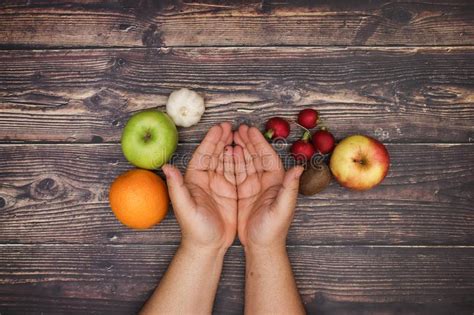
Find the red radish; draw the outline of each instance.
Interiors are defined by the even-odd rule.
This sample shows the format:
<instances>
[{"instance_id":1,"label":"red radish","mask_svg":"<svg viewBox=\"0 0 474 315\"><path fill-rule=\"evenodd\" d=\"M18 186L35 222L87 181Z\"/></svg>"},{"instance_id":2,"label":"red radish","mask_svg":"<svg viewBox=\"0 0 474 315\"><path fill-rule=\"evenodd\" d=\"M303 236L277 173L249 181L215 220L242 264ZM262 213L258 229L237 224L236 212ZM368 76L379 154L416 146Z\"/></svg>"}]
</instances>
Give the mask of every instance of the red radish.
<instances>
[{"instance_id":1,"label":"red radish","mask_svg":"<svg viewBox=\"0 0 474 315\"><path fill-rule=\"evenodd\" d=\"M314 128L317 124L318 120L318 113L316 110L312 109L304 109L299 112L298 117L298 124L299 124L305 128L310 129Z\"/></svg>"},{"instance_id":2,"label":"red radish","mask_svg":"<svg viewBox=\"0 0 474 315\"><path fill-rule=\"evenodd\" d=\"M309 141L308 141L310 137L310 132L306 131L303 136L302 139L298 140L294 143L293 144L290 150L295 159L300 162L305 162L310 160L314 154L315 153L315 149L314 148Z\"/></svg>"},{"instance_id":3,"label":"red radish","mask_svg":"<svg viewBox=\"0 0 474 315\"><path fill-rule=\"evenodd\" d=\"M335 141L334 136L328 131L323 129L317 131L313 134L312 141L314 148L321 153L324 154L330 153L334 148L335 144Z\"/></svg>"},{"instance_id":4,"label":"red radish","mask_svg":"<svg viewBox=\"0 0 474 315\"><path fill-rule=\"evenodd\" d=\"M264 134L264 135L267 139L282 138L287 138L290 132L290 126L288 122L284 119L279 117L276 117L269 119L266 124L266 130Z\"/></svg>"}]
</instances>

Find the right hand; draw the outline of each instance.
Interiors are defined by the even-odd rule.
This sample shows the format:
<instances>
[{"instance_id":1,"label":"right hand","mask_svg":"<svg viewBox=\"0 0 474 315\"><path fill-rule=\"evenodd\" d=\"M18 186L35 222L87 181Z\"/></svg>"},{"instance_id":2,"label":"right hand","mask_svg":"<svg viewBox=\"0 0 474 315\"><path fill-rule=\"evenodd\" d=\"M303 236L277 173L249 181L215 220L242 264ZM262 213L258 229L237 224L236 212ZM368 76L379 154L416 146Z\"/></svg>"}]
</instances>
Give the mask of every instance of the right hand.
<instances>
[{"instance_id":1,"label":"right hand","mask_svg":"<svg viewBox=\"0 0 474 315\"><path fill-rule=\"evenodd\" d=\"M284 167L278 155L257 128L241 125L234 135L234 141L237 145L234 149L234 162L238 200L238 235L242 244L246 249L251 248L270 249L275 247L284 248L288 231L293 217L297 198L300 177L303 170L303 166L297 166L285 172Z\"/></svg>"}]
</instances>

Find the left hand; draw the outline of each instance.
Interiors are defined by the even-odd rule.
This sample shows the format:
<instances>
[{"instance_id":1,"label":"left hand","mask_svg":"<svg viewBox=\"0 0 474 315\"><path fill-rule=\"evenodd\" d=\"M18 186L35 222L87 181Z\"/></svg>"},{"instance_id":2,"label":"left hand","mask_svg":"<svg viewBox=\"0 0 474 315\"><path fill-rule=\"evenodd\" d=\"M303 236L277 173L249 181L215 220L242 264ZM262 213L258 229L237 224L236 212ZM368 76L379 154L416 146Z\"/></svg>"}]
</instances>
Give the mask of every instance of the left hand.
<instances>
[{"instance_id":1,"label":"left hand","mask_svg":"<svg viewBox=\"0 0 474 315\"><path fill-rule=\"evenodd\" d=\"M200 250L205 249L221 250L225 251L234 241L237 228L237 195L234 168L232 143L233 139L230 123L222 123L211 128L202 142L195 151L189 164L184 179L178 169L168 164L162 168L166 176L170 197L176 217L182 231L182 246L196 248Z\"/></svg>"}]
</instances>

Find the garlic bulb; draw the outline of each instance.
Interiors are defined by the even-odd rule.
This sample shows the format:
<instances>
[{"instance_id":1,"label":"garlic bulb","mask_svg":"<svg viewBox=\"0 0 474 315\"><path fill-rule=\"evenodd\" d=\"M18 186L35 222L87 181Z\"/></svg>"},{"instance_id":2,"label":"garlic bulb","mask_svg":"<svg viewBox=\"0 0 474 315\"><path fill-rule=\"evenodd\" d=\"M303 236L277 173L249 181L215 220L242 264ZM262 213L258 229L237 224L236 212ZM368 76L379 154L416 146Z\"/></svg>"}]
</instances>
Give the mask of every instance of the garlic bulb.
<instances>
[{"instance_id":1,"label":"garlic bulb","mask_svg":"<svg viewBox=\"0 0 474 315\"><path fill-rule=\"evenodd\" d=\"M205 110L204 99L197 93L193 91L186 88L182 88L171 93L169 97L166 105L166 109L167 113L172 119L177 126L189 127L199 122L201 117Z\"/></svg>"}]
</instances>

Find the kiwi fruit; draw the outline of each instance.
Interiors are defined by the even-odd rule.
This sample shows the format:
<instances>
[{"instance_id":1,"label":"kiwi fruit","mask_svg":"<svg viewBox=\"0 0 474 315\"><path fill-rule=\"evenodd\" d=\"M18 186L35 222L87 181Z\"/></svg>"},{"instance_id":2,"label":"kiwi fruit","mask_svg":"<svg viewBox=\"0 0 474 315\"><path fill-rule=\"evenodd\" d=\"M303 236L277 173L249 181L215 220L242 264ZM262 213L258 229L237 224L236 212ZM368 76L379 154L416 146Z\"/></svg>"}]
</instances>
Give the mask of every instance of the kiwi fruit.
<instances>
[{"instance_id":1,"label":"kiwi fruit","mask_svg":"<svg viewBox=\"0 0 474 315\"><path fill-rule=\"evenodd\" d=\"M314 165L310 163L305 171L301 174L300 180L299 193L303 195L313 195L325 189L329 185L332 176L328 167L325 163L320 163Z\"/></svg>"}]
</instances>

